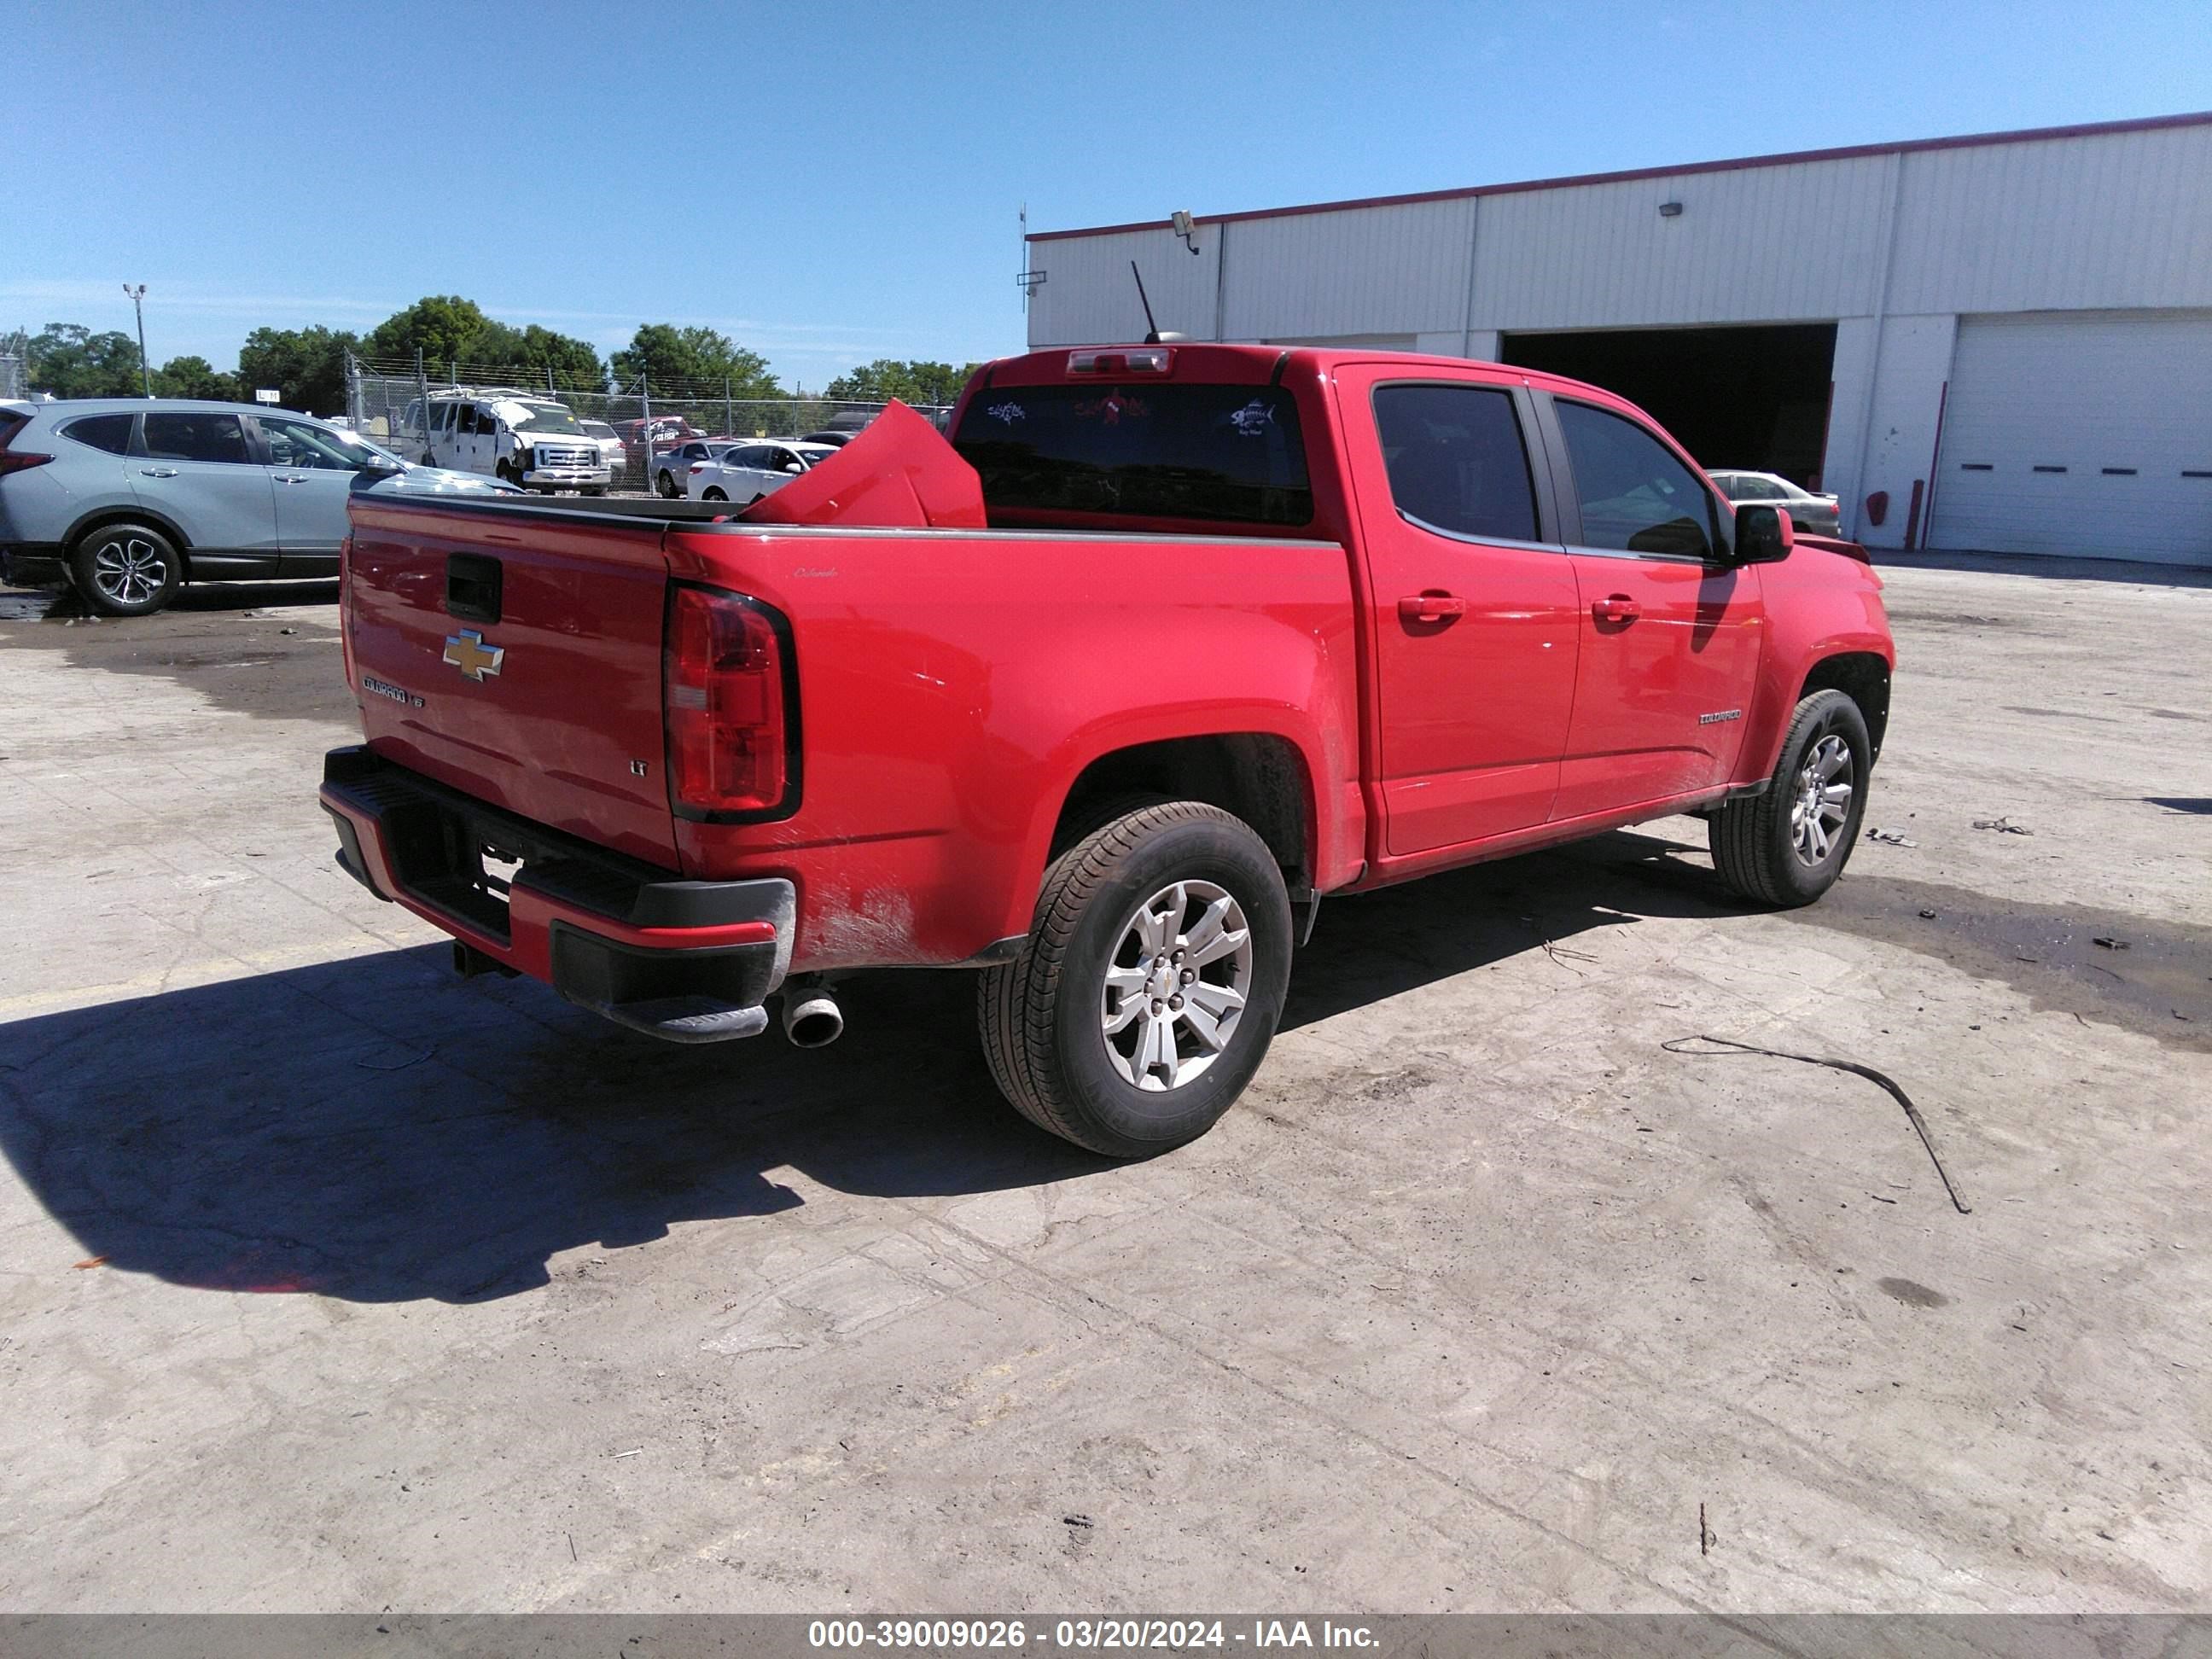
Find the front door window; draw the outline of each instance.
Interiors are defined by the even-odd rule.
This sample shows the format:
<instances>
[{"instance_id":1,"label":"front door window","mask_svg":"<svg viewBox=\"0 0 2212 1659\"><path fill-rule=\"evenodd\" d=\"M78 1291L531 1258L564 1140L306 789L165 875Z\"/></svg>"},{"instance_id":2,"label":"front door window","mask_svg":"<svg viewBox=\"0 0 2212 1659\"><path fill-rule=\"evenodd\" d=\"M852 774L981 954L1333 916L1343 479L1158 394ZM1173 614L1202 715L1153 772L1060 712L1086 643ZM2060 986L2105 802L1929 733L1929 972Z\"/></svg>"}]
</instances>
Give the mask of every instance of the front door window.
<instances>
[{"instance_id":1,"label":"front door window","mask_svg":"<svg viewBox=\"0 0 2212 1659\"><path fill-rule=\"evenodd\" d=\"M1571 465L1582 521L1580 544L1589 548L1707 559L1714 550L1711 499L1709 493L1680 458L1635 423L1620 416L1589 405L1561 400L1555 406Z\"/></svg>"}]
</instances>

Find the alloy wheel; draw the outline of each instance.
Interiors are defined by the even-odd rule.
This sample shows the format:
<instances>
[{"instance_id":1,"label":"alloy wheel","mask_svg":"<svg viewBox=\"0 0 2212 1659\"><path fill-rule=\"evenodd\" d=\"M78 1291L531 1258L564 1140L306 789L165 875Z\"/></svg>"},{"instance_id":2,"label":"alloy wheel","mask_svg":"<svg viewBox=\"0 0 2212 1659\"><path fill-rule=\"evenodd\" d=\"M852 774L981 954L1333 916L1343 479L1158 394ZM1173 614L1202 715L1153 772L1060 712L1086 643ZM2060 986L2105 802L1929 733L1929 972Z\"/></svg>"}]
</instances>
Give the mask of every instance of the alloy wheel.
<instances>
[{"instance_id":1,"label":"alloy wheel","mask_svg":"<svg viewBox=\"0 0 2212 1659\"><path fill-rule=\"evenodd\" d=\"M168 578L166 560L161 550L149 540L136 536L117 538L100 545L94 553L91 574L94 585L102 597L118 606L135 606L145 603L160 592Z\"/></svg>"},{"instance_id":2,"label":"alloy wheel","mask_svg":"<svg viewBox=\"0 0 2212 1659\"><path fill-rule=\"evenodd\" d=\"M1123 1079L1141 1090L1161 1091L1186 1086L1202 1075L1229 1046L1242 1017L1254 980L1254 949L1245 914L1233 896L1214 884L1194 880L1175 883L1154 894L1129 919L1106 970L1100 996L1102 1035L1110 1062Z\"/></svg>"},{"instance_id":3,"label":"alloy wheel","mask_svg":"<svg viewBox=\"0 0 2212 1659\"><path fill-rule=\"evenodd\" d=\"M1795 854L1801 863L1812 867L1826 861L1850 815L1854 786L1854 763L1849 745L1841 736L1832 733L1821 738L1808 753L1798 775L1796 791L1790 814L1790 830Z\"/></svg>"}]
</instances>

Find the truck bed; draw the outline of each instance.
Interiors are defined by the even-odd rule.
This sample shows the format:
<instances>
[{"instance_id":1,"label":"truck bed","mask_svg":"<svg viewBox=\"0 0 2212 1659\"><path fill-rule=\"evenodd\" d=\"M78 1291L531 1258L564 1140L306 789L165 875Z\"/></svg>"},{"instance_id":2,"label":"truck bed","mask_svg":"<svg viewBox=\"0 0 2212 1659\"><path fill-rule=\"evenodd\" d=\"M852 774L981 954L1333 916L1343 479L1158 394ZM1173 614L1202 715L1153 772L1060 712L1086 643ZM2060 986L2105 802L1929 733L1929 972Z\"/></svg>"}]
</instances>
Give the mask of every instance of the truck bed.
<instances>
[{"instance_id":1,"label":"truck bed","mask_svg":"<svg viewBox=\"0 0 2212 1659\"><path fill-rule=\"evenodd\" d=\"M798 967L969 962L1025 931L1053 817L1086 758L1119 727L1133 740L1175 735L1157 716L1128 717L1133 675L1150 708L1182 708L1186 730L1265 732L1299 750L1316 775L1357 804L1357 687L1349 556L1337 543L1260 537L763 523L713 504L659 500L434 496L374 489L356 496L346 579L346 640L368 752L439 787L679 878L789 879L798 890ZM775 619L788 659L791 797L779 811L738 822L683 810L671 798L664 664L672 594L686 588L743 597ZM1337 874L1357 869L1357 843L1328 849Z\"/></svg>"}]
</instances>

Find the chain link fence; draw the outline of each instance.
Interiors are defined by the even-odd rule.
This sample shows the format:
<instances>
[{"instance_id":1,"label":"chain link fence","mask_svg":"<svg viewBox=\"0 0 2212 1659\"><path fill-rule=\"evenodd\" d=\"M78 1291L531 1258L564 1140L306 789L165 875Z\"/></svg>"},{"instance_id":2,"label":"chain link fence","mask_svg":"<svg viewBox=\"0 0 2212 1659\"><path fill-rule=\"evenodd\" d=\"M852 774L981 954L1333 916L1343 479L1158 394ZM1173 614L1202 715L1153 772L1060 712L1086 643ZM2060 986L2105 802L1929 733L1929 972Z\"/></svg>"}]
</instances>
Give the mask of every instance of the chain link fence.
<instances>
[{"instance_id":1,"label":"chain link fence","mask_svg":"<svg viewBox=\"0 0 2212 1659\"><path fill-rule=\"evenodd\" d=\"M799 394L769 399L737 397L727 382L650 377L597 389L563 385L554 372L514 366L367 358L348 355L346 371L346 414L356 429L373 442L403 445L410 433L419 441L419 409L438 398L495 393L558 402L585 422L605 422L623 442L626 464L615 482L617 489L642 489L650 476L652 456L692 437L795 439L817 431L857 432L881 412L884 404ZM921 406L919 411L944 427L951 407Z\"/></svg>"},{"instance_id":2,"label":"chain link fence","mask_svg":"<svg viewBox=\"0 0 2212 1659\"><path fill-rule=\"evenodd\" d=\"M24 356L7 352L0 355L0 399L22 399L28 396L27 367Z\"/></svg>"}]
</instances>

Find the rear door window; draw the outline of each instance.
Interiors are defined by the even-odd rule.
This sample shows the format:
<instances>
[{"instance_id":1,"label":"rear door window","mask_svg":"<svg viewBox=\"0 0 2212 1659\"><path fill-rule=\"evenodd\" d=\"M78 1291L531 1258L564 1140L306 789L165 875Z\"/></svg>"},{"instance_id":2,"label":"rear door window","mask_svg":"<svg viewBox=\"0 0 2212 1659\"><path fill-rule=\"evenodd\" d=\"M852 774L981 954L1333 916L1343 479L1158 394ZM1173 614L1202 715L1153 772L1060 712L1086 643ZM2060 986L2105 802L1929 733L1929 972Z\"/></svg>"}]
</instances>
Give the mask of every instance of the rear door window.
<instances>
[{"instance_id":1,"label":"rear door window","mask_svg":"<svg viewBox=\"0 0 2212 1659\"><path fill-rule=\"evenodd\" d=\"M143 452L148 458L245 465L252 460L241 421L236 415L198 411L149 412L143 416Z\"/></svg>"},{"instance_id":2,"label":"rear door window","mask_svg":"<svg viewBox=\"0 0 2212 1659\"><path fill-rule=\"evenodd\" d=\"M1711 496L1684 462L1652 434L1628 419L1589 405L1560 399L1554 405L1571 462L1582 523L1581 544L1593 548L1663 556L1710 557L1712 552Z\"/></svg>"},{"instance_id":3,"label":"rear door window","mask_svg":"<svg viewBox=\"0 0 2212 1659\"><path fill-rule=\"evenodd\" d=\"M1534 542L1538 536L1534 495L1527 450L1510 390L1470 386L1402 385L1379 386L1374 393L1376 417L1394 505L1402 516L1425 528L1477 539Z\"/></svg>"},{"instance_id":4,"label":"rear door window","mask_svg":"<svg viewBox=\"0 0 2212 1659\"><path fill-rule=\"evenodd\" d=\"M1286 387L1164 383L1079 384L980 389L970 401L953 439L955 448L978 471L988 507L1292 526L1310 523L1315 507L1295 398Z\"/></svg>"},{"instance_id":5,"label":"rear door window","mask_svg":"<svg viewBox=\"0 0 2212 1659\"><path fill-rule=\"evenodd\" d=\"M123 455L129 453L134 415L123 413L93 416L73 421L61 428L64 434L76 441L112 454Z\"/></svg>"}]
</instances>

